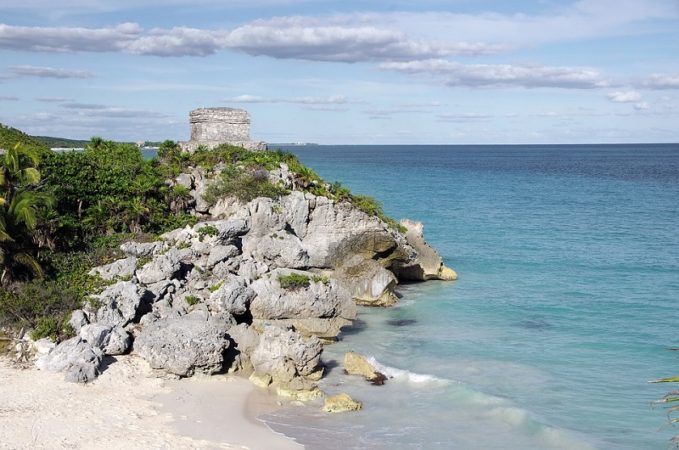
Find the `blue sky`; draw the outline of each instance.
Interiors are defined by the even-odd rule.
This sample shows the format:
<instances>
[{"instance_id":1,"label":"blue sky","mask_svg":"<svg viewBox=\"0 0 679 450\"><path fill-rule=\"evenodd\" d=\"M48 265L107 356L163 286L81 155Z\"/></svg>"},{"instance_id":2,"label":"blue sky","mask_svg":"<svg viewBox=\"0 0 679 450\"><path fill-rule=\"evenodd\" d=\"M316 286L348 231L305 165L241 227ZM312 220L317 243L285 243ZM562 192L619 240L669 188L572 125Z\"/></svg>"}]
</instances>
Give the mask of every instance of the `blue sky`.
<instances>
[{"instance_id":1,"label":"blue sky","mask_svg":"<svg viewBox=\"0 0 679 450\"><path fill-rule=\"evenodd\" d=\"M482 1L462 0L374 1L270 0L1 0L0 5L0 121L32 133L85 139L95 135L122 140L188 139L188 111L199 106L228 106L245 108L251 113L253 138L270 142L307 142L358 144L679 142L679 0Z\"/></svg>"}]
</instances>

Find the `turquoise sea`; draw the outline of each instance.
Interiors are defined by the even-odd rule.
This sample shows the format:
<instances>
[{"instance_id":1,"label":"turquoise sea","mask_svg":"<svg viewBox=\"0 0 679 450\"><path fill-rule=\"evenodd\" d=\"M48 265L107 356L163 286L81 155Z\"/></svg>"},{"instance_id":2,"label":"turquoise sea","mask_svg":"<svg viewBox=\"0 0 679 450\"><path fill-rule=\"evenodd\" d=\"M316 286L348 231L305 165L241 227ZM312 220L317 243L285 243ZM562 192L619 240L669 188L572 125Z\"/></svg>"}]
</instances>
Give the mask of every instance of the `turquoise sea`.
<instances>
[{"instance_id":1,"label":"turquoise sea","mask_svg":"<svg viewBox=\"0 0 679 450\"><path fill-rule=\"evenodd\" d=\"M356 192L378 197L392 217L417 219L425 223L425 237L460 275L455 283L432 282L400 286L401 302L391 309L361 308L358 324L344 334L341 342L325 348L324 357L331 370L322 387L329 393L346 392L365 403L362 412L327 416L314 407L291 406L263 418L273 429L294 437L310 449L359 448L382 449L665 449L679 429L668 426L663 410L650 405L673 386L648 384L647 380L679 373L679 355L667 348L679 346L679 145L636 145L510 146L308 146L288 148L327 180L339 180ZM341 374L341 354L350 349L369 355L392 379L379 388Z\"/></svg>"}]
</instances>

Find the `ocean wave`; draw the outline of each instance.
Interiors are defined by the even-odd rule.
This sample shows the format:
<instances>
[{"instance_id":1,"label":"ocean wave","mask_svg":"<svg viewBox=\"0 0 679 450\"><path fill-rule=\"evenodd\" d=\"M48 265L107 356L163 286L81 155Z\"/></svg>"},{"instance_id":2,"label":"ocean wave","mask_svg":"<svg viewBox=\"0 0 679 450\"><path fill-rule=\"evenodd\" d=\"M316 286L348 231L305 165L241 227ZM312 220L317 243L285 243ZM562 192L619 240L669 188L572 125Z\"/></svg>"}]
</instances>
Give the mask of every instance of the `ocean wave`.
<instances>
[{"instance_id":1,"label":"ocean wave","mask_svg":"<svg viewBox=\"0 0 679 450\"><path fill-rule=\"evenodd\" d=\"M376 360L373 356L368 356L367 360L375 369L389 378L399 381L405 381L411 383L417 384L434 383L442 385L460 382L443 378L428 374L422 374L411 372L407 370L397 368L385 365Z\"/></svg>"}]
</instances>

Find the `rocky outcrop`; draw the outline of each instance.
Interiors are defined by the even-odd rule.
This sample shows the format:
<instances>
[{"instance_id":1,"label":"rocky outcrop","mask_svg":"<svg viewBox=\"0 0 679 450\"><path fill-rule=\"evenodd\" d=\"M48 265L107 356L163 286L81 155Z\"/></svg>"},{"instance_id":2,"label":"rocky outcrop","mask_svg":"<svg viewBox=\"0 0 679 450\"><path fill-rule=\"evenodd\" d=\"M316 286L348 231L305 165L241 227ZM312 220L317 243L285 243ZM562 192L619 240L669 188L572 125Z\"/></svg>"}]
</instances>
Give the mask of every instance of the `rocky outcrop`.
<instances>
[{"instance_id":1,"label":"rocky outcrop","mask_svg":"<svg viewBox=\"0 0 679 450\"><path fill-rule=\"evenodd\" d=\"M64 372L66 381L86 383L93 380L98 376L103 356L103 352L98 348L85 341L79 337L74 337L58 345L49 353L36 361L36 365L39 369L57 372Z\"/></svg>"},{"instance_id":2,"label":"rocky outcrop","mask_svg":"<svg viewBox=\"0 0 679 450\"><path fill-rule=\"evenodd\" d=\"M319 366L322 349L319 339L315 337L307 338L292 330L274 326L265 326L258 344L251 356L251 362L257 375L269 375L274 384L295 390L309 390L314 388L313 377L314 372L321 370Z\"/></svg>"},{"instance_id":3,"label":"rocky outcrop","mask_svg":"<svg viewBox=\"0 0 679 450\"><path fill-rule=\"evenodd\" d=\"M346 373L350 375L356 375L364 377L367 380L377 385L382 385L386 379L385 375L377 371L372 364L371 364L360 354L353 352L347 352L344 357L343 366Z\"/></svg>"},{"instance_id":4,"label":"rocky outcrop","mask_svg":"<svg viewBox=\"0 0 679 450\"><path fill-rule=\"evenodd\" d=\"M334 277L337 278L338 282L350 292L355 302L360 305L373 306L390 306L396 303L398 299L394 291L398 281L395 275L373 259L365 259L358 254L343 263L334 273Z\"/></svg>"},{"instance_id":5,"label":"rocky outcrop","mask_svg":"<svg viewBox=\"0 0 679 450\"><path fill-rule=\"evenodd\" d=\"M415 222L407 220L402 220L401 225L408 229L405 235L408 244L414 248L416 252L416 257L407 263L395 263L394 270L397 276L402 279L420 281L435 279L450 281L457 279L457 274L451 269L445 266L442 259L436 250L430 246L424 241L423 234L423 224L420 222Z\"/></svg>"},{"instance_id":6,"label":"rocky outcrop","mask_svg":"<svg viewBox=\"0 0 679 450\"><path fill-rule=\"evenodd\" d=\"M145 327L134 342L134 350L149 363L152 368L162 370L181 377L190 376L197 372L211 374L222 370L224 363L224 354L229 345L227 331L236 323L231 316L220 315L206 319L200 315L189 314L178 318L159 320Z\"/></svg>"},{"instance_id":7,"label":"rocky outcrop","mask_svg":"<svg viewBox=\"0 0 679 450\"><path fill-rule=\"evenodd\" d=\"M336 413L354 411L358 411L362 409L362 403L352 399L349 395L345 393L341 393L333 396L327 397L324 402L323 411L330 413Z\"/></svg>"},{"instance_id":8,"label":"rocky outcrop","mask_svg":"<svg viewBox=\"0 0 679 450\"><path fill-rule=\"evenodd\" d=\"M97 376L103 356L135 352L155 369L181 378L198 373L237 372L250 375L253 382L292 399L307 400L323 395L316 385L323 375L321 362L322 343L331 342L356 318L357 305L390 306L396 302L398 280L454 279L454 272L444 266L440 256L423 241L421 223L403 222L409 232L403 234L345 201L338 202L298 190L277 199L258 198L246 204L225 197L210 207L201 197L210 182L204 171L193 168L167 183L184 186L194 198L191 211L203 221L163 234L157 241L146 243L127 242L120 247L126 256L91 272L112 283L97 294L82 309L73 312L70 322L77 336L54 347L39 363L42 368L64 371L71 381L89 381ZM358 354L347 354L344 363L346 372L359 375L378 385L386 379ZM283 163L270 177L293 190L298 182ZM351 410L361 404L340 397L329 402L329 410ZM213 174L224 168L216 165Z\"/></svg>"}]
</instances>

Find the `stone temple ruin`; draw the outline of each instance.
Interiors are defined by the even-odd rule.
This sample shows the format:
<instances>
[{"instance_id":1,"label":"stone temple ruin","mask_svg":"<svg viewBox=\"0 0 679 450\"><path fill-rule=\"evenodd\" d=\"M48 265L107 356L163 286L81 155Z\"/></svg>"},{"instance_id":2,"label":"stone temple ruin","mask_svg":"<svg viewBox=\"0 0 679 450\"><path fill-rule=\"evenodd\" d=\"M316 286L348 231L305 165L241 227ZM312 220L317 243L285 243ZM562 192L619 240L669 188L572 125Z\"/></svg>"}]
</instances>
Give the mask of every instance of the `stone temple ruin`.
<instances>
[{"instance_id":1,"label":"stone temple ruin","mask_svg":"<svg viewBox=\"0 0 679 450\"><path fill-rule=\"evenodd\" d=\"M249 150L265 150L267 145L263 142L254 141L250 140L250 116L246 110L222 107L214 108L201 108L191 111L189 115L191 130L191 137L189 141L180 142L182 149L189 152L194 152L200 145L212 149L222 144L228 144L242 147Z\"/></svg>"}]
</instances>

